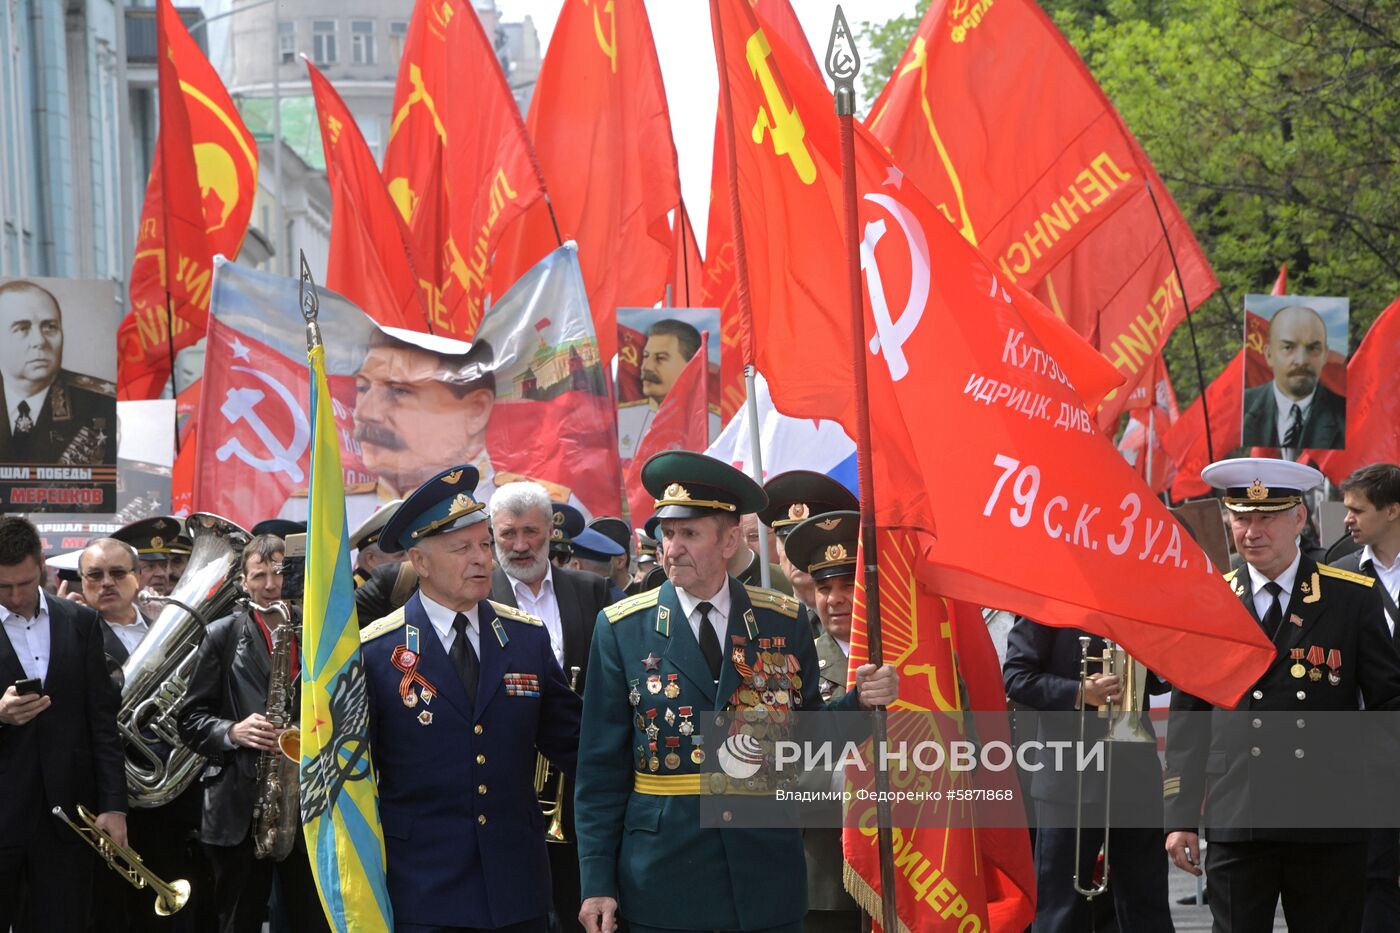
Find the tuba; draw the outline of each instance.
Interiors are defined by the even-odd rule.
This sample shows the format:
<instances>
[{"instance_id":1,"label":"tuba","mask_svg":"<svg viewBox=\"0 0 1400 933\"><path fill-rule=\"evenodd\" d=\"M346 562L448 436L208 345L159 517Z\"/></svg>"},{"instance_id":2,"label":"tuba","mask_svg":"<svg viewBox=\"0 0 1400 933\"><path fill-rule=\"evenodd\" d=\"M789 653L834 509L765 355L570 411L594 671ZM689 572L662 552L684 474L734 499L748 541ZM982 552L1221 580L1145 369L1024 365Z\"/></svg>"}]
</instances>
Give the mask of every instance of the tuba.
<instances>
[{"instance_id":1,"label":"tuba","mask_svg":"<svg viewBox=\"0 0 1400 933\"><path fill-rule=\"evenodd\" d=\"M271 669L265 715L269 722L280 731L277 750L259 751L252 833L256 858L283 861L291 851L300 828L299 795L300 729L293 722L299 718L299 711L293 708L292 684L290 678L292 644L297 632L288 603L279 600L264 608L248 599L247 606L258 613L281 616L282 621L271 631L272 643Z\"/></svg>"},{"instance_id":2,"label":"tuba","mask_svg":"<svg viewBox=\"0 0 1400 933\"><path fill-rule=\"evenodd\" d=\"M546 842L564 844L570 841L565 833L563 818L567 781L563 772L553 767L544 755L537 754L534 788L547 821L545 833ZM570 666L569 688L577 693L577 683L580 672L579 666ZM553 791L549 790L551 782L554 786Z\"/></svg>"},{"instance_id":3,"label":"tuba","mask_svg":"<svg viewBox=\"0 0 1400 933\"><path fill-rule=\"evenodd\" d=\"M1104 813L1104 840L1102 846L1103 871L1101 881L1085 884L1079 869L1083 826L1083 792L1084 770L1079 770L1077 786L1075 839L1075 871L1072 883L1076 892L1090 900L1108 889L1110 865L1109 842L1110 837L1113 743L1156 743L1156 737L1142 725L1142 715L1146 708L1147 668L1110 640L1106 641L1103 655L1095 656L1089 654L1090 637L1081 636L1080 682L1088 676L1090 664L1102 664L1102 675L1119 677L1122 700L1116 704L1112 702L1096 707L1098 718L1107 720L1105 740L1109 752L1105 766ZM1079 716L1079 747L1084 748L1088 709L1081 709Z\"/></svg>"},{"instance_id":4,"label":"tuba","mask_svg":"<svg viewBox=\"0 0 1400 933\"><path fill-rule=\"evenodd\" d=\"M121 700L116 724L125 741L128 794L133 806L144 808L160 806L177 798L196 778L204 765L204 758L182 743L177 730L177 715L186 697L197 651L209 622L231 611L236 595L235 582L243 548L250 539L248 532L232 522L208 513L195 513L186 522L193 544L187 568L171 595L153 600L165 604L146 636L123 665Z\"/></svg>"}]
</instances>

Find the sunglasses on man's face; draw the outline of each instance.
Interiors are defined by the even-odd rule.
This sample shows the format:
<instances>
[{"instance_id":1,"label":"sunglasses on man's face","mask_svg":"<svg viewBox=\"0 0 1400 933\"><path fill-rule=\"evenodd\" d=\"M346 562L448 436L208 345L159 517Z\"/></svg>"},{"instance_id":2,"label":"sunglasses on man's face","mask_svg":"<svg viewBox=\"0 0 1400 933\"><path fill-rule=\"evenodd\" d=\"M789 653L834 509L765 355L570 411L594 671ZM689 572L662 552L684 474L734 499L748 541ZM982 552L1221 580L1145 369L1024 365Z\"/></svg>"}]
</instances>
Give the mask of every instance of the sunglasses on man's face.
<instances>
[{"instance_id":1,"label":"sunglasses on man's face","mask_svg":"<svg viewBox=\"0 0 1400 933\"><path fill-rule=\"evenodd\" d=\"M100 584L105 577L110 577L114 583L121 583L129 576L135 574L134 570L123 568L113 568L109 570L94 569L81 574L86 581L95 584Z\"/></svg>"}]
</instances>

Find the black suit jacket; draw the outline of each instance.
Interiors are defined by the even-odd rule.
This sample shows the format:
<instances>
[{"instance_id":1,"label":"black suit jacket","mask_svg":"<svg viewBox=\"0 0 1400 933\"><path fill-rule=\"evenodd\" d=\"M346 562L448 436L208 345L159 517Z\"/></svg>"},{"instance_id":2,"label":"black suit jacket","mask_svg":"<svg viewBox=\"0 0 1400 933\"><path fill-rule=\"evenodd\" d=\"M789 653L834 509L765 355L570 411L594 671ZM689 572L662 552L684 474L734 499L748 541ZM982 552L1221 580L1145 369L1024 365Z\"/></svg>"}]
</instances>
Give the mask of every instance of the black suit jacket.
<instances>
[{"instance_id":1,"label":"black suit jacket","mask_svg":"<svg viewBox=\"0 0 1400 933\"><path fill-rule=\"evenodd\" d=\"M1362 563L1363 550L1359 549L1330 562L1336 568L1362 574L1376 579L1375 585L1382 602L1383 609L1391 619L1387 626L1392 629L1392 639L1398 650L1400 650L1400 604L1400 599L1385 590L1370 561Z\"/></svg>"},{"instance_id":2,"label":"black suit jacket","mask_svg":"<svg viewBox=\"0 0 1400 933\"><path fill-rule=\"evenodd\" d=\"M198 650L185 705L179 715L179 729L182 741L211 760L204 778L204 802L200 839L211 845L232 846L241 843L249 831L257 791L256 778L259 751L244 747L228 750L225 741L229 728L253 713L265 713L272 661L265 637L247 610L211 622Z\"/></svg>"},{"instance_id":3,"label":"black suit jacket","mask_svg":"<svg viewBox=\"0 0 1400 933\"><path fill-rule=\"evenodd\" d=\"M577 666L580 671L577 688L582 693L595 624L600 611L613 602L609 593L608 580L595 574L557 567L552 568L554 591L558 605L564 641L564 669L567 682L569 668ZM492 573L491 600L519 609L511 578L498 566Z\"/></svg>"},{"instance_id":4,"label":"black suit jacket","mask_svg":"<svg viewBox=\"0 0 1400 933\"><path fill-rule=\"evenodd\" d=\"M1051 627L1023 617L1018 619L1009 633L1003 675L1008 698L1030 710L1056 714L1042 717L1020 713L1017 720L1034 720L1039 741L1078 741L1078 719L1073 714L1079 685L1081 652L1079 638L1088 634L1077 629ZM1113 765L1114 797L1120 800L1130 793L1141 803L1160 804L1162 773L1154 743L1115 743ZM1067 804L1074 803L1079 793L1079 775L1072 767L1061 770L1052 767L1053 756L1045 755L1041 770L1032 772L1031 793L1035 799ZM1103 800L1104 773L1090 769L1084 774L1083 795L1085 801ZM1106 724L1091 709L1085 723L1086 742L1094 742L1104 735ZM1149 671L1146 694L1165 693L1170 687ZM1102 656L1105 645L1104 638L1092 635L1089 647L1090 656ZM1156 734L1145 710L1140 720L1147 731ZM1102 671L1102 665L1090 662L1090 674Z\"/></svg>"},{"instance_id":5,"label":"black suit jacket","mask_svg":"<svg viewBox=\"0 0 1400 933\"><path fill-rule=\"evenodd\" d=\"M1345 446L1346 437L1345 418L1345 399L1332 392L1319 382L1304 421L1300 449L1339 449ZM1245 391L1242 433L1243 446L1281 447L1282 441L1277 431L1278 409L1271 382Z\"/></svg>"},{"instance_id":6,"label":"black suit jacket","mask_svg":"<svg viewBox=\"0 0 1400 933\"><path fill-rule=\"evenodd\" d=\"M1278 816L1298 812L1301 803L1360 786L1364 762L1359 718L1322 717L1309 728L1309 713L1360 710L1400 710L1400 655L1383 623L1378 590L1303 556L1281 626L1274 639L1277 654L1274 663L1241 699L1236 711L1217 710L1205 701L1177 689L1173 695L1166 747L1166 830L1196 830L1204 798L1206 836L1212 841L1235 842L1270 840L1309 842L1357 842L1366 839L1366 829L1294 829ZM1225 574L1248 611L1257 620L1249 572L1243 569ZM1323 658L1335 651L1341 667L1334 671L1305 657L1314 646L1323 649ZM1319 678L1293 676L1293 664L1318 668ZM1300 662L1290 653L1296 649L1305 653ZM1335 684L1326 674L1337 673Z\"/></svg>"},{"instance_id":7,"label":"black suit jacket","mask_svg":"<svg viewBox=\"0 0 1400 933\"><path fill-rule=\"evenodd\" d=\"M40 820L52 820L49 810L59 805L76 821L75 805L80 802L95 813L127 810L124 751L115 722L120 699L107 673L100 620L91 608L48 595L51 651L43 692L52 698L52 705L24 726L0 726L0 837L9 846L28 838ZM0 628L0 682L6 686L27 677L8 637Z\"/></svg>"},{"instance_id":8,"label":"black suit jacket","mask_svg":"<svg viewBox=\"0 0 1400 933\"><path fill-rule=\"evenodd\" d=\"M34 426L23 440L14 439L2 383L0 385L0 460L25 461L37 463L114 464L116 453L116 411L115 388L110 382L60 369L39 413L34 414Z\"/></svg>"}]
</instances>

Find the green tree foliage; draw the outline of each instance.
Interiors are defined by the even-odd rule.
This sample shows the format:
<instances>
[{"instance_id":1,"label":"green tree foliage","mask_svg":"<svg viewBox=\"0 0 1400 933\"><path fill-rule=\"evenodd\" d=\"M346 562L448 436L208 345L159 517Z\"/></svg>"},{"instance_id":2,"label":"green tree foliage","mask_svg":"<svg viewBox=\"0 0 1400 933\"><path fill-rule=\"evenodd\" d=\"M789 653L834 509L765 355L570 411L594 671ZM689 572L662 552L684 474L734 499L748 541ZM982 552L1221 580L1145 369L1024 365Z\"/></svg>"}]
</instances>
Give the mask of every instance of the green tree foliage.
<instances>
[{"instance_id":1,"label":"green tree foliage","mask_svg":"<svg viewBox=\"0 0 1400 933\"><path fill-rule=\"evenodd\" d=\"M1400 294L1400 4L1400 0L1045 0L1045 5L1099 81L1153 161L1194 230L1221 281L1225 298L1214 297L1193 316L1207 380L1212 379L1239 347L1243 294L1269 291L1281 263L1288 263L1290 293L1350 296L1352 312L1352 350L1381 310ZM863 39L877 51L864 89L871 101L899 58L926 3L907 17L863 29ZM1198 392L1187 328L1179 327L1168 342L1167 361L1182 402Z\"/></svg>"}]
</instances>

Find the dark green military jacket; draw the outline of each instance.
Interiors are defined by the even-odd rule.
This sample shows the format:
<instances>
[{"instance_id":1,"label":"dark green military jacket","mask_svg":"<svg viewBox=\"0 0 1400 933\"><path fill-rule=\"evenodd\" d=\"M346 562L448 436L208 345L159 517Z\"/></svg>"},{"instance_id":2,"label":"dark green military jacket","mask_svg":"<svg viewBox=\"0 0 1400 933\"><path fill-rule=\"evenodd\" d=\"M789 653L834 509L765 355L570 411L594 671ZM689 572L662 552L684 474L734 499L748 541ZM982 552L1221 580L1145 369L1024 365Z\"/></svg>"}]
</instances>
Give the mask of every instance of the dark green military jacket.
<instances>
[{"instance_id":1,"label":"dark green military jacket","mask_svg":"<svg viewBox=\"0 0 1400 933\"><path fill-rule=\"evenodd\" d=\"M582 897L609 896L618 899L621 915L634 925L678 929L755 930L799 922L807 911L806 870L801 833L795 829L701 828L699 795L705 757L714 751L696 743L696 719L703 713L763 704L800 711L822 709L816 653L810 629L795 599L729 579L731 603L720 681L716 687L672 583L614 604L599 615L589 663L575 795ZM758 656L765 651L792 658L788 689L753 682ZM856 710L857 694L853 691L827 709Z\"/></svg>"}]
</instances>

